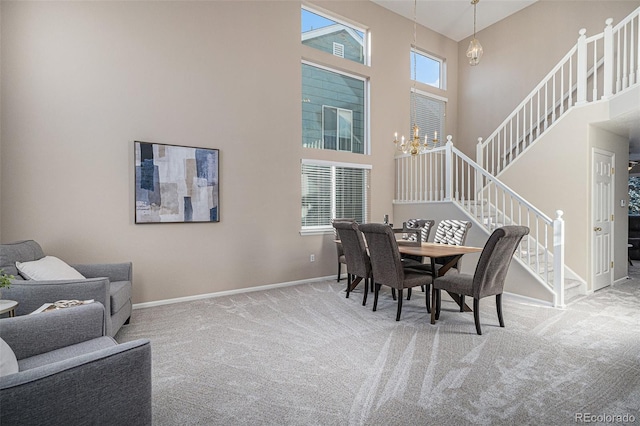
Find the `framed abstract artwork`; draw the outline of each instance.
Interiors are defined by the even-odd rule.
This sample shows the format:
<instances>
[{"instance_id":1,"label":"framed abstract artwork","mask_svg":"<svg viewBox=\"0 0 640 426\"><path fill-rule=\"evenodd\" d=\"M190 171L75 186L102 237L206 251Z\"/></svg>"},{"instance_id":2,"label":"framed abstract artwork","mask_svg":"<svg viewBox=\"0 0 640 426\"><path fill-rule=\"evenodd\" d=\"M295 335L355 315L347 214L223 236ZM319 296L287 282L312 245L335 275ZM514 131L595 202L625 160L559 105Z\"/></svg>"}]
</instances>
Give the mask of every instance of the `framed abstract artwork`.
<instances>
[{"instance_id":1,"label":"framed abstract artwork","mask_svg":"<svg viewBox=\"0 0 640 426\"><path fill-rule=\"evenodd\" d=\"M219 222L219 150L135 141L135 223L174 223L197 222Z\"/></svg>"}]
</instances>

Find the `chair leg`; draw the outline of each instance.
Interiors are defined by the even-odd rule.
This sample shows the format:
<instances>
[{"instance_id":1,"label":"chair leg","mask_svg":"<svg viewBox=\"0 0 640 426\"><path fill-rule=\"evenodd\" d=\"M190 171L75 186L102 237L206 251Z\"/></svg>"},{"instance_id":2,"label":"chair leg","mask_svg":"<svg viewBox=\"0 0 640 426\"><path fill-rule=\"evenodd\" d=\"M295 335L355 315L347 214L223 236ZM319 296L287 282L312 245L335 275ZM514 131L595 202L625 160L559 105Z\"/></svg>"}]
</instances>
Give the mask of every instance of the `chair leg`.
<instances>
[{"instance_id":1,"label":"chair leg","mask_svg":"<svg viewBox=\"0 0 640 426\"><path fill-rule=\"evenodd\" d=\"M395 288L393 288L391 290L392 292L392 296L393 300L396 300L396 292Z\"/></svg>"},{"instance_id":2,"label":"chair leg","mask_svg":"<svg viewBox=\"0 0 640 426\"><path fill-rule=\"evenodd\" d=\"M497 311L500 327L504 327L504 323L503 319L502 312L501 300L502 294L497 294L496 297L496 301Z\"/></svg>"},{"instance_id":3,"label":"chair leg","mask_svg":"<svg viewBox=\"0 0 640 426\"><path fill-rule=\"evenodd\" d=\"M375 283L374 299L373 310L374 311L378 310L377 309L377 306L378 296L381 285L377 283Z\"/></svg>"},{"instance_id":4,"label":"chair leg","mask_svg":"<svg viewBox=\"0 0 640 426\"><path fill-rule=\"evenodd\" d=\"M437 320L439 319L440 311L440 303L439 303L441 295L441 290L439 289L435 289L435 287L432 291L434 292L434 296L435 306L432 307L432 309L435 309L435 319Z\"/></svg>"},{"instance_id":5,"label":"chair leg","mask_svg":"<svg viewBox=\"0 0 640 426\"><path fill-rule=\"evenodd\" d=\"M352 275L348 273L347 276L347 285L346 294L346 298L349 298L350 291L352 280Z\"/></svg>"},{"instance_id":6,"label":"chair leg","mask_svg":"<svg viewBox=\"0 0 640 426\"><path fill-rule=\"evenodd\" d=\"M362 305L365 306L366 306L367 294L368 294L369 282L369 278L365 278L364 285L364 289L363 293L364 293Z\"/></svg>"},{"instance_id":7,"label":"chair leg","mask_svg":"<svg viewBox=\"0 0 640 426\"><path fill-rule=\"evenodd\" d=\"M460 299L460 312L464 312L465 300L465 296L463 295L459 295Z\"/></svg>"},{"instance_id":8,"label":"chair leg","mask_svg":"<svg viewBox=\"0 0 640 426\"><path fill-rule=\"evenodd\" d=\"M429 294L430 285L426 285L427 289L425 298L426 302L426 308L428 313L431 313L430 300L430 292ZM423 286L422 286L423 288L425 287Z\"/></svg>"},{"instance_id":9,"label":"chair leg","mask_svg":"<svg viewBox=\"0 0 640 426\"><path fill-rule=\"evenodd\" d=\"M338 261L338 269L337 278L337 282L340 282L341 276L341 263L342 262Z\"/></svg>"},{"instance_id":10,"label":"chair leg","mask_svg":"<svg viewBox=\"0 0 640 426\"><path fill-rule=\"evenodd\" d=\"M425 292L425 286L423 285L421 285L421 288L422 292Z\"/></svg>"},{"instance_id":11,"label":"chair leg","mask_svg":"<svg viewBox=\"0 0 640 426\"><path fill-rule=\"evenodd\" d=\"M479 316L479 299L475 298L474 299L473 307L474 315L474 320L476 328L476 329L478 335L482 335Z\"/></svg>"},{"instance_id":12,"label":"chair leg","mask_svg":"<svg viewBox=\"0 0 640 426\"><path fill-rule=\"evenodd\" d=\"M403 293L403 289L398 289L398 305L397 310L396 321L399 321L400 319L402 307Z\"/></svg>"},{"instance_id":13,"label":"chair leg","mask_svg":"<svg viewBox=\"0 0 640 426\"><path fill-rule=\"evenodd\" d=\"M412 293L412 288L408 288L407 295L407 300L410 300Z\"/></svg>"}]
</instances>

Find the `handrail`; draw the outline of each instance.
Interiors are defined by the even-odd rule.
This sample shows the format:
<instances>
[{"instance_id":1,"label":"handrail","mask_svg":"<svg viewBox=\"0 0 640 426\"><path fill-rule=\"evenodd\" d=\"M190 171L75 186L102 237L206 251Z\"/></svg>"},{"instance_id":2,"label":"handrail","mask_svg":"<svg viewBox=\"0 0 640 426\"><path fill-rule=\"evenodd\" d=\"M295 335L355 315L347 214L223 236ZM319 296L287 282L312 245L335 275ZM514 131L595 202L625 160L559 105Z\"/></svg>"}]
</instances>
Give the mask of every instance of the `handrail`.
<instances>
[{"instance_id":1,"label":"handrail","mask_svg":"<svg viewBox=\"0 0 640 426\"><path fill-rule=\"evenodd\" d=\"M483 176L493 184L509 194L521 203L525 205L538 216L542 218L549 225L553 224L553 219L552 219L512 189L487 171L465 154L461 151L454 147L453 146L453 151L457 156L461 158L472 167L474 168L476 172Z\"/></svg>"},{"instance_id":2,"label":"handrail","mask_svg":"<svg viewBox=\"0 0 640 426\"><path fill-rule=\"evenodd\" d=\"M577 51L577 46L573 46L565 56L560 61L541 81L525 98L514 110L483 143L483 147L486 147L491 139L495 138L502 128L506 126L523 108L545 85L567 62Z\"/></svg>"},{"instance_id":3,"label":"handrail","mask_svg":"<svg viewBox=\"0 0 640 426\"><path fill-rule=\"evenodd\" d=\"M578 41L493 132L482 142L477 145L476 162L496 176L509 166L517 157L521 155L559 118L575 106L607 98L640 82L640 6L613 27L612 18L606 19L605 30L587 38L585 28L579 31ZM587 81L591 81L592 94L587 93ZM603 75L599 76L597 70L603 67Z\"/></svg>"},{"instance_id":4,"label":"handrail","mask_svg":"<svg viewBox=\"0 0 640 426\"><path fill-rule=\"evenodd\" d=\"M521 243L520 249L514 254L516 258L553 296L555 306L564 306L564 223L559 212L555 221L458 149L453 147L452 138L448 135L446 145L415 156L399 156L395 157L397 178L397 185L394 203L405 203L450 201L457 205L476 222L490 233L498 226L510 224L519 224L530 227L530 233ZM485 213L485 208L490 210Z\"/></svg>"}]
</instances>

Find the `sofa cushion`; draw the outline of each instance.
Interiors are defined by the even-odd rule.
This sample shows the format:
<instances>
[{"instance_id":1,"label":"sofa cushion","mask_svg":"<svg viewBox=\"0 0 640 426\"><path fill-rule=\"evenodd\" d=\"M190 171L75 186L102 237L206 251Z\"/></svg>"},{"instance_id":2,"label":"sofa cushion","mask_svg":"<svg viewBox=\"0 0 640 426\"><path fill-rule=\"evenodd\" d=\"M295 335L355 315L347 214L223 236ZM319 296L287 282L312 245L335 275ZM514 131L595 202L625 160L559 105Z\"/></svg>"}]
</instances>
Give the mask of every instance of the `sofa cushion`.
<instances>
[{"instance_id":1,"label":"sofa cushion","mask_svg":"<svg viewBox=\"0 0 640 426\"><path fill-rule=\"evenodd\" d=\"M6 274L18 276L18 271L15 264L17 262L25 262L38 260L44 257L45 255L40 245L36 242L32 240L28 240L5 244L0 244L0 269L3 269Z\"/></svg>"},{"instance_id":2,"label":"sofa cushion","mask_svg":"<svg viewBox=\"0 0 640 426\"><path fill-rule=\"evenodd\" d=\"M19 372L19 368L17 359L14 352L4 340L0 337L0 376L3 376Z\"/></svg>"},{"instance_id":3,"label":"sofa cushion","mask_svg":"<svg viewBox=\"0 0 640 426\"><path fill-rule=\"evenodd\" d=\"M130 281L116 281L110 283L110 299L111 310L110 315L117 313L131 298L131 294L132 286Z\"/></svg>"},{"instance_id":4,"label":"sofa cushion","mask_svg":"<svg viewBox=\"0 0 640 426\"><path fill-rule=\"evenodd\" d=\"M65 360L74 357L86 354L117 345L117 341L107 335L102 337L96 338L48 352L23 359L18 361L20 371L23 371ZM45 314L37 314L40 315L47 315Z\"/></svg>"},{"instance_id":5,"label":"sofa cushion","mask_svg":"<svg viewBox=\"0 0 640 426\"><path fill-rule=\"evenodd\" d=\"M85 277L76 270L58 258L53 256L46 256L41 259L27 262L22 262L16 261L16 266L20 274L25 278L29 280L56 280L79 279L84 279Z\"/></svg>"}]
</instances>

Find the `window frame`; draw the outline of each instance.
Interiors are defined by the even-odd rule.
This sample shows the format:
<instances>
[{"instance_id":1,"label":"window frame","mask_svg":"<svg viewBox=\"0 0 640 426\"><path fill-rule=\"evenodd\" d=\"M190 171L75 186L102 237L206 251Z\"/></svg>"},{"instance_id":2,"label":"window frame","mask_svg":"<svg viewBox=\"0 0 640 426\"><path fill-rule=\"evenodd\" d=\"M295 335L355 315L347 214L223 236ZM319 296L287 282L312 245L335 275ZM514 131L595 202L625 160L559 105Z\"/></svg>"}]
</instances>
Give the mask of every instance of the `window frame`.
<instances>
[{"instance_id":1,"label":"window frame","mask_svg":"<svg viewBox=\"0 0 640 426\"><path fill-rule=\"evenodd\" d=\"M414 106L413 97L416 95L424 97L437 102L442 102L443 106L443 113L440 119L440 128L437 130L438 134L438 141L436 145L437 147L445 145L446 141L445 133L446 131L446 111L448 102L448 98L440 96L417 89L411 88L410 93L410 117L413 117L413 110ZM426 128L420 125L425 120L421 120L416 111L416 120L421 133L421 137L423 138L428 135ZM412 134L413 129L412 127L414 123L410 120L410 124L411 128L409 134ZM431 144L433 139L428 139Z\"/></svg>"},{"instance_id":2,"label":"window frame","mask_svg":"<svg viewBox=\"0 0 640 426\"><path fill-rule=\"evenodd\" d=\"M302 178L303 174L302 169L304 165L308 165L324 167L331 167L331 181L330 220L336 219L338 192L336 182L337 182L336 173L336 168L351 169L358 169L368 171L364 178L364 184L363 203L362 207L363 211L364 223L368 221L370 214L370 186L372 165L368 164L350 163L323 160L309 159L301 159L301 190L300 207L302 211L302 196L304 198ZM302 217L301 216L300 231L300 235L315 235L330 234L334 232L331 223L324 225L302 226Z\"/></svg>"},{"instance_id":3,"label":"window frame","mask_svg":"<svg viewBox=\"0 0 640 426\"><path fill-rule=\"evenodd\" d=\"M300 66L305 65L319 69L328 72L348 77L353 79L360 80L363 84L364 95L362 104L363 110L362 116L363 124L363 136L362 140L363 148L363 152L353 152L353 143L356 138L354 133L353 118L352 114L351 131L351 151L346 151L337 149L325 149L323 139L320 148L316 146L305 146L302 144L303 149L319 149L323 151L347 152L359 155L369 156L371 153L370 128L370 78L340 69L323 65L319 63L303 59ZM320 126L322 127L324 117L321 116ZM301 79L301 92L305 80ZM302 103L311 102L303 98ZM321 104L323 111L326 104ZM330 105L326 105L335 108L340 108ZM353 110L351 110L353 115Z\"/></svg>"},{"instance_id":4,"label":"window frame","mask_svg":"<svg viewBox=\"0 0 640 426\"><path fill-rule=\"evenodd\" d=\"M446 63L445 59L436 56L418 48L412 46L410 50L410 80L431 87L443 90L446 90ZM414 78L414 68L412 63L414 60L414 54L419 55L436 62L439 64L438 71L439 69L439 85L437 86L427 82L415 79ZM418 63L416 65L416 78L419 73Z\"/></svg>"},{"instance_id":5,"label":"window frame","mask_svg":"<svg viewBox=\"0 0 640 426\"><path fill-rule=\"evenodd\" d=\"M309 6L309 5L302 4L301 9L331 21L344 26L354 31L362 33L363 48L363 62L354 61L350 59L334 55L330 52L324 52L334 56L352 62L370 67L371 65L370 34L370 30L362 25L349 20L340 16L324 10ZM300 31L301 37L303 33L301 27ZM318 49L314 49L322 52L323 50Z\"/></svg>"}]
</instances>

